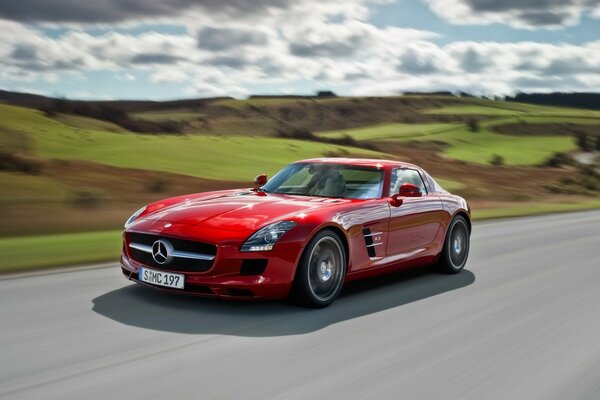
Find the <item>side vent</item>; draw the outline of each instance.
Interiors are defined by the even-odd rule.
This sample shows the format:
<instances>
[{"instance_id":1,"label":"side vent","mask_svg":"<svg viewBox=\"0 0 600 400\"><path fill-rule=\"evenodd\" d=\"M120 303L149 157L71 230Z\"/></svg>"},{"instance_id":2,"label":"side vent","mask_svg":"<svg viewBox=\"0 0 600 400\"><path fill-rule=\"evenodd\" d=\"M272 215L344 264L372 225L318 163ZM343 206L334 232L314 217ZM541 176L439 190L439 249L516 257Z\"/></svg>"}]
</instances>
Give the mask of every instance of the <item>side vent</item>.
<instances>
[{"instance_id":1,"label":"side vent","mask_svg":"<svg viewBox=\"0 0 600 400\"><path fill-rule=\"evenodd\" d=\"M370 258L374 258L376 253L375 252L375 251L372 234L370 229L368 228L363 228L363 233L367 250L368 253Z\"/></svg>"},{"instance_id":2,"label":"side vent","mask_svg":"<svg viewBox=\"0 0 600 400\"><path fill-rule=\"evenodd\" d=\"M376 252L375 247L384 244L381 242L381 238L382 232L372 232L370 228L363 228L363 234L368 254L370 258L376 258ZM375 237L378 241L376 243L374 240Z\"/></svg>"}]
</instances>

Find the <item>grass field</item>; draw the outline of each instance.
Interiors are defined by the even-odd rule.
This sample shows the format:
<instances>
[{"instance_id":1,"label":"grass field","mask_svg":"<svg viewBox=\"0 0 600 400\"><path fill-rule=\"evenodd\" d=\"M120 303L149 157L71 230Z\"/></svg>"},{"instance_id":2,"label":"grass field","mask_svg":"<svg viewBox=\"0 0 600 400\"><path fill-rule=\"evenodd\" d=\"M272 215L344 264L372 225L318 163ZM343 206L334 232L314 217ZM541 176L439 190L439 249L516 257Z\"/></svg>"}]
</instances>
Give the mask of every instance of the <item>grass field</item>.
<instances>
[{"instance_id":1,"label":"grass field","mask_svg":"<svg viewBox=\"0 0 600 400\"><path fill-rule=\"evenodd\" d=\"M412 141L427 142L443 142L449 146L443 152L448 156L455 159L475 163L488 164L493 155L497 154L503 157L507 165L536 165L540 164L556 152L568 152L576 149L574 137L556 136L514 136L495 133L490 129L498 121L481 123L480 132L471 132L464 124L421 124L410 125L404 124L391 124L347 130L320 133L320 135L334 137L348 135L357 140L372 140L376 142L408 142ZM512 120L504 119L504 124Z\"/></svg>"},{"instance_id":2,"label":"grass field","mask_svg":"<svg viewBox=\"0 0 600 400\"><path fill-rule=\"evenodd\" d=\"M170 135L145 135L130 133L118 133L89 129L78 129L46 117L37 111L0 104L0 119L8 129L26 135L35 154L47 158L70 160L86 160L121 167L160 171L202 177L210 179L246 180L258 173L275 174L283 165L299 159L325 156L329 154L358 154L370 157L384 157L382 153L342 146L288 139L262 138L258 140L249 136L228 136L190 135L186 136Z\"/></svg>"},{"instance_id":3,"label":"grass field","mask_svg":"<svg viewBox=\"0 0 600 400\"><path fill-rule=\"evenodd\" d=\"M470 132L464 128L446 133L443 140L451 145L445 152L448 156L460 160L478 163L489 163L494 155L503 156L505 165L538 165L542 163L556 152L570 152L576 149L574 138L570 137L544 136L512 136L493 133L484 127L480 132ZM416 140L427 140L426 136Z\"/></svg>"},{"instance_id":4,"label":"grass field","mask_svg":"<svg viewBox=\"0 0 600 400\"><path fill-rule=\"evenodd\" d=\"M538 203L533 203L513 204L509 206L478 209L473 209L472 214L473 219L479 220L510 217L514 217L552 213L596 209L600 208L600 200L596 199L582 200L565 203L556 203L552 202Z\"/></svg>"},{"instance_id":5,"label":"grass field","mask_svg":"<svg viewBox=\"0 0 600 400\"><path fill-rule=\"evenodd\" d=\"M425 113L434 114L459 115L488 116L518 116L527 115L534 116L569 117L567 116L575 117L600 118L600 112L592 110L576 109L561 107L544 106L512 102L503 102L481 99L469 99L466 104L456 105L424 110Z\"/></svg>"},{"instance_id":6,"label":"grass field","mask_svg":"<svg viewBox=\"0 0 600 400\"><path fill-rule=\"evenodd\" d=\"M432 114L443 114L466 115L502 116L507 116L522 115L526 113L523 111L497 107L490 107L475 105L461 105L457 106L452 106L436 109L427 110L426 112Z\"/></svg>"},{"instance_id":7,"label":"grass field","mask_svg":"<svg viewBox=\"0 0 600 400\"><path fill-rule=\"evenodd\" d=\"M349 136L356 140L363 140L384 141L391 140L414 139L421 136L425 136L437 134L460 128L463 124L436 123L432 124L414 124L390 123L378 125L330 132L320 132L319 136L334 138Z\"/></svg>"},{"instance_id":8,"label":"grass field","mask_svg":"<svg viewBox=\"0 0 600 400\"><path fill-rule=\"evenodd\" d=\"M102 232L88 232L69 234L46 235L5 238L0 238L0 254L2 254L2 261L0 265L0 272L68 265L90 263L104 261L118 261L121 248L121 231L104 231Z\"/></svg>"}]
</instances>

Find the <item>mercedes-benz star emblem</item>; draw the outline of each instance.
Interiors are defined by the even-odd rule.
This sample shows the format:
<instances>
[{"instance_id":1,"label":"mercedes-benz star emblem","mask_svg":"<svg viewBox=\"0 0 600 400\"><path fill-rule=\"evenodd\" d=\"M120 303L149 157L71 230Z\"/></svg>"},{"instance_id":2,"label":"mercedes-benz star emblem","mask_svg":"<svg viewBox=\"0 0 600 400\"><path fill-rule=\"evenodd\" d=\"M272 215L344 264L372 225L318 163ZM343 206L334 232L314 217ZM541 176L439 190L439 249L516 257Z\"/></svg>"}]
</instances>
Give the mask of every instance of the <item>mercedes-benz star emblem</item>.
<instances>
[{"instance_id":1,"label":"mercedes-benz star emblem","mask_svg":"<svg viewBox=\"0 0 600 400\"><path fill-rule=\"evenodd\" d=\"M170 262L172 258L173 247L170 243L166 241L161 239L154 242L152 246L152 254L153 258L157 263L162 265Z\"/></svg>"}]
</instances>

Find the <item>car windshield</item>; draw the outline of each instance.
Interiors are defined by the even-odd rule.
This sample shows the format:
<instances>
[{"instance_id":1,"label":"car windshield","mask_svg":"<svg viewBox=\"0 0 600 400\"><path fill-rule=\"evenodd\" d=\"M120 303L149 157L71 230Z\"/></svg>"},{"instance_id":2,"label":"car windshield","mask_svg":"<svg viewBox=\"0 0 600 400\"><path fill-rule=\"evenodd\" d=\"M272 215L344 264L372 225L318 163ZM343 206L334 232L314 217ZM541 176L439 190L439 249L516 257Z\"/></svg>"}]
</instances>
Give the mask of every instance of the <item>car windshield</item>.
<instances>
[{"instance_id":1,"label":"car windshield","mask_svg":"<svg viewBox=\"0 0 600 400\"><path fill-rule=\"evenodd\" d=\"M325 163L296 163L287 166L277 174L261 188L266 192L294 195L362 199L371 199L381 197L383 178L383 171L375 168L349 165Z\"/></svg>"}]
</instances>

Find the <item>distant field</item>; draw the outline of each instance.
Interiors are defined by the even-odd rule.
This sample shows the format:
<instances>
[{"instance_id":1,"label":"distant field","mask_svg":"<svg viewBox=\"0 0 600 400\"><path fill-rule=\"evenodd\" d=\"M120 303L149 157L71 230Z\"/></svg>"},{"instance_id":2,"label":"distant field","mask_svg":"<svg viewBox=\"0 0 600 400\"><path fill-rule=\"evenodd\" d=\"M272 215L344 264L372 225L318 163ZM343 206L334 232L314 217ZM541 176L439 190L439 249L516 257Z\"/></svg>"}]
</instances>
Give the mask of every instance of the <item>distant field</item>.
<instances>
[{"instance_id":1,"label":"distant field","mask_svg":"<svg viewBox=\"0 0 600 400\"><path fill-rule=\"evenodd\" d=\"M538 165L542 163L556 152L568 152L576 150L575 140L571 137L549 136L512 136L493 133L486 129L475 133L464 128L445 134L443 140L451 145L445 152L448 156L460 160L478 163L489 163L493 155L501 155L507 165ZM424 137L416 140L429 140ZM436 140L441 140L436 135Z\"/></svg>"},{"instance_id":2,"label":"distant field","mask_svg":"<svg viewBox=\"0 0 600 400\"><path fill-rule=\"evenodd\" d=\"M278 107L288 107L300 104L314 103L329 104L344 103L348 101L348 98L338 97L332 97L330 98L256 98L243 100L229 99L218 100L212 104L216 105L239 109L247 108L248 106L263 107L275 106Z\"/></svg>"},{"instance_id":3,"label":"distant field","mask_svg":"<svg viewBox=\"0 0 600 400\"><path fill-rule=\"evenodd\" d=\"M340 137L347 135L357 140L367 140L384 143L429 142L444 143L448 145L443 151L446 156L463 161L484 164L488 164L493 156L498 155L503 157L506 165L539 165L557 152L571 152L577 149L573 134L564 135L564 130L557 129L559 124L596 125L600 128L600 112L596 111L542 106L508 102L498 102L482 99L468 99L465 104L426 109L424 113L444 115L469 115L478 118L479 130L475 132L470 131L466 123L404 124L400 123L382 124L342 130L320 132L319 135L327 137ZM519 128L515 135L510 135L510 129L503 129L501 134L493 128L505 125L510 126L515 124L528 124L536 134L527 135L527 126ZM548 129L536 129L535 124L544 124ZM558 126L553 131L552 125Z\"/></svg>"},{"instance_id":4,"label":"distant field","mask_svg":"<svg viewBox=\"0 0 600 400\"><path fill-rule=\"evenodd\" d=\"M342 146L287 139L263 138L259 140L248 136L231 137L203 136L144 135L129 133L117 133L101 131L93 129L77 129L46 117L37 111L4 105L0 105L0 119L8 128L27 135L36 154L49 158L93 161L113 166L161 171L201 177L210 179L247 180L258 172L273 174L286 164L299 159L324 156L328 154L358 154L371 157L384 157L382 153Z\"/></svg>"},{"instance_id":5,"label":"distant field","mask_svg":"<svg viewBox=\"0 0 600 400\"><path fill-rule=\"evenodd\" d=\"M470 132L464 124L425 124L421 125L393 124L330 132L323 132L319 135L334 137L348 135L357 140L372 140L376 142L387 142L392 141L405 142L418 141L425 142L432 141L448 143L449 147L443 152L448 156L459 160L484 164L488 164L492 156L496 154L504 157L506 165L538 165L556 152L568 152L576 149L574 138L562 136L512 136L493 132L488 128L499 122L482 123L480 132ZM513 120L502 120L506 123Z\"/></svg>"},{"instance_id":6,"label":"distant field","mask_svg":"<svg viewBox=\"0 0 600 400\"><path fill-rule=\"evenodd\" d=\"M592 110L576 109L519 103L509 102L501 102L478 99L468 100L468 104L456 105L424 110L426 113L433 114L462 115L489 116L522 116L520 115L563 117L567 116L578 117L600 118L600 112Z\"/></svg>"},{"instance_id":7,"label":"distant field","mask_svg":"<svg viewBox=\"0 0 600 400\"><path fill-rule=\"evenodd\" d=\"M91 129L96 130L114 132L120 133L127 132L127 130L115 124L110 122L76 115L61 114L52 118L71 127L87 130Z\"/></svg>"},{"instance_id":8,"label":"distant field","mask_svg":"<svg viewBox=\"0 0 600 400\"><path fill-rule=\"evenodd\" d=\"M369 140L380 141L400 139L413 139L417 137L445 132L453 129L460 128L464 124L449 124L445 123L429 124L413 124L391 123L365 127L326 132L319 132L319 136L336 138L349 136L356 140Z\"/></svg>"},{"instance_id":9,"label":"distant field","mask_svg":"<svg viewBox=\"0 0 600 400\"><path fill-rule=\"evenodd\" d=\"M134 118L143 120L154 121L166 121L168 120L180 122L197 120L203 116L203 114L198 112L193 112L186 110L173 110L169 111L156 111L140 112L131 114Z\"/></svg>"},{"instance_id":10,"label":"distant field","mask_svg":"<svg viewBox=\"0 0 600 400\"><path fill-rule=\"evenodd\" d=\"M494 107L490 107L474 105L461 105L459 106L453 106L436 109L427 110L426 112L432 114L446 114L469 115L501 116L514 115L520 115L526 113L519 110L513 110L504 108Z\"/></svg>"}]
</instances>

